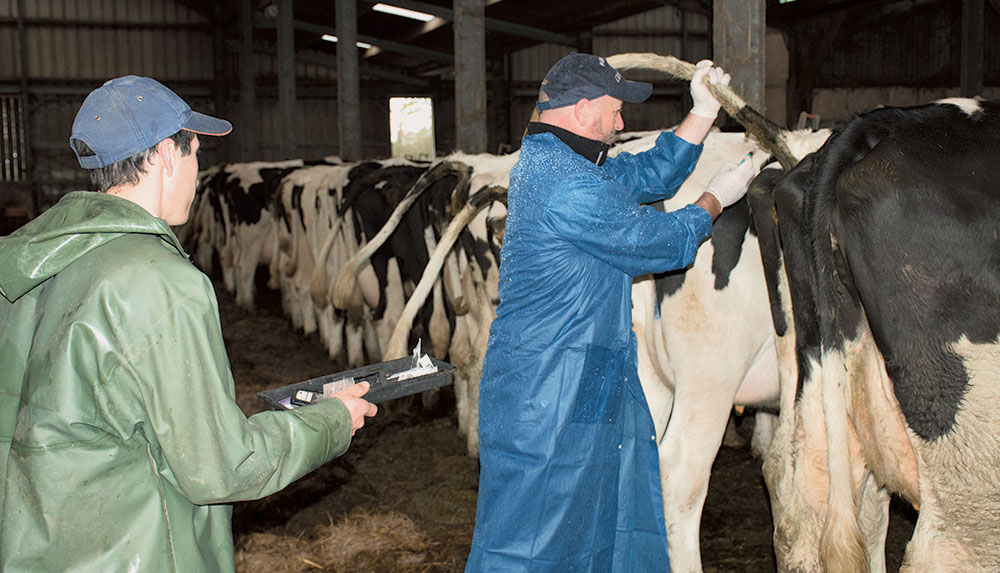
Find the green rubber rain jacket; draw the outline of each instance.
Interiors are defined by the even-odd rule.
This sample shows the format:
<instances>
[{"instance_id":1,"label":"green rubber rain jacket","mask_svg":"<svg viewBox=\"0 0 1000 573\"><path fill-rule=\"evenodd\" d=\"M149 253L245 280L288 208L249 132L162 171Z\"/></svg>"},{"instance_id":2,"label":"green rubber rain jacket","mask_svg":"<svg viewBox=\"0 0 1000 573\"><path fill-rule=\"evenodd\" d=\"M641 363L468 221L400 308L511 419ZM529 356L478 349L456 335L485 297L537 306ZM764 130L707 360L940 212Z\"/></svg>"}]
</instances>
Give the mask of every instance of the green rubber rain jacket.
<instances>
[{"instance_id":1,"label":"green rubber rain jacket","mask_svg":"<svg viewBox=\"0 0 1000 573\"><path fill-rule=\"evenodd\" d=\"M340 400L327 400L294 411L263 412L247 418L235 403L234 383L222 337L217 303L210 280L192 265L169 226L132 202L98 192L74 192L14 234L0 240L0 535L0 569L7 571L234 571L230 502L260 498L275 492L347 449L351 436L350 413Z\"/></svg>"}]
</instances>

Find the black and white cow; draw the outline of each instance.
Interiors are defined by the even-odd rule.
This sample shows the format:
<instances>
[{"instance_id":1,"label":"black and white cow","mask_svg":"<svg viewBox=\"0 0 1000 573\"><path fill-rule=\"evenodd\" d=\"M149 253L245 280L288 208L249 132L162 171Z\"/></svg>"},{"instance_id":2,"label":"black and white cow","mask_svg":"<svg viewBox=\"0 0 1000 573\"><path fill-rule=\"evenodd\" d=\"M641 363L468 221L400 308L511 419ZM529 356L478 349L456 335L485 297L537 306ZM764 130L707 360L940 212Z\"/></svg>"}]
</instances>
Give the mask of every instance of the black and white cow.
<instances>
[{"instance_id":1,"label":"black and white cow","mask_svg":"<svg viewBox=\"0 0 1000 573\"><path fill-rule=\"evenodd\" d=\"M228 164L210 167L200 174L197 196L193 204L190 222L179 231L180 238L188 244L195 261L208 273L219 272L228 291L234 294L237 304L246 308L254 307L256 285L255 274L259 265L270 266L275 250L275 213L278 185L285 175L306 164L300 159L279 162L259 162Z\"/></svg>"},{"instance_id":2,"label":"black and white cow","mask_svg":"<svg viewBox=\"0 0 1000 573\"><path fill-rule=\"evenodd\" d=\"M301 169L287 175L282 183L282 223L279 229L280 256L284 262L280 288L285 307L294 324L308 332L318 330L332 357L351 367L383 360L382 351L402 309L406 297L419 277L428 256L425 245L427 220L441 221L449 193L434 190L423 197L420 207L406 214L403 221L404 231L392 238L390 247L360 264L345 306L330 305L335 299L333 277L373 236L401 196L427 172L427 166L399 159ZM443 300L421 313L416 334L425 340L424 348L443 359L448 345L449 313ZM446 334L428 333L434 320ZM434 342L444 350L434 350Z\"/></svg>"},{"instance_id":3,"label":"black and white cow","mask_svg":"<svg viewBox=\"0 0 1000 573\"><path fill-rule=\"evenodd\" d=\"M879 109L856 117L839 129L819 152L803 161L786 176L761 175L750 195L770 281L776 329L785 342L779 344L779 355L795 363L783 373L780 425L764 466L775 520L775 547L780 570L883 571L889 493L897 493L921 509L904 558L903 571L1000 571L1000 448L1000 282L1000 184L993 172L1000 163L1000 103L949 99L923 107Z\"/></svg>"},{"instance_id":4,"label":"black and white cow","mask_svg":"<svg viewBox=\"0 0 1000 573\"><path fill-rule=\"evenodd\" d=\"M775 424L774 410L778 405L778 366L774 334L757 237L750 220L745 200L726 209L714 223L712 237L701 246L691 267L661 275L642 277L634 282L632 294L633 325L639 344L639 373L657 430L663 497L672 571L701 571L699 532L712 465L720 447L733 406L757 407L753 448L760 455L767 451ZM741 133L712 133L707 137L700 162L675 196L661 205L664 210L673 210L695 201L724 162L741 160L756 145ZM830 134L825 130L816 133L805 131L783 133L794 152L803 155L819 147ZM620 146L619 151L639 151L651 146L656 134L650 134ZM753 157L758 167L768 159L768 153L762 150Z\"/></svg>"}]
</instances>

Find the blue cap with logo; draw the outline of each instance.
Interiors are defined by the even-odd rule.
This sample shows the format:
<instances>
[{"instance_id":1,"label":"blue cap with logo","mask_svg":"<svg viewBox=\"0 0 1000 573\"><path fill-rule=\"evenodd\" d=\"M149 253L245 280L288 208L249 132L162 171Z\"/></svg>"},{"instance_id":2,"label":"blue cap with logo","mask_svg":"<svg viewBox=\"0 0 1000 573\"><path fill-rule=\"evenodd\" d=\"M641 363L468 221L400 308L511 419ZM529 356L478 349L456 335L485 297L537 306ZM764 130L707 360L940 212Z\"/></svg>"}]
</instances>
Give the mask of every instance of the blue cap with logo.
<instances>
[{"instance_id":1,"label":"blue cap with logo","mask_svg":"<svg viewBox=\"0 0 1000 573\"><path fill-rule=\"evenodd\" d=\"M174 92L159 82L150 78L129 75L110 80L89 94L77 114L73 124L70 142L82 168L93 169L107 166L150 148L181 130L207 135L225 135L233 129L230 122L193 111L187 103ZM81 155L73 143L79 139L93 150L94 155Z\"/></svg>"},{"instance_id":2,"label":"blue cap with logo","mask_svg":"<svg viewBox=\"0 0 1000 573\"><path fill-rule=\"evenodd\" d=\"M639 103L644 101L652 94L652 84L627 80L602 57L590 54L572 53L557 61L548 72L542 82L536 106L539 111L558 108L574 104L581 99L593 99L607 95L629 103Z\"/></svg>"}]
</instances>

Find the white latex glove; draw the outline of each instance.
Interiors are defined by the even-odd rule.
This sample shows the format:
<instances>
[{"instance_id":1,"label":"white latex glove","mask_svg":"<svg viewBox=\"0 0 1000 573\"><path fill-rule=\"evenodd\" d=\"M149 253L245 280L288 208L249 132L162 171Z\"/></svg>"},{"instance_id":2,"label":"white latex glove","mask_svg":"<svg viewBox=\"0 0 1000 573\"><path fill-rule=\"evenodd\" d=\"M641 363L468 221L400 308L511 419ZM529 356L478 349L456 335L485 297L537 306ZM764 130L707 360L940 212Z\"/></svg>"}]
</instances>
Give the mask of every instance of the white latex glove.
<instances>
[{"instance_id":1,"label":"white latex glove","mask_svg":"<svg viewBox=\"0 0 1000 573\"><path fill-rule=\"evenodd\" d=\"M705 83L706 80L712 83L728 86L732 78L719 67L713 67L712 60L701 60L696 65L696 71L691 79L690 90L693 102L692 114L712 119L716 118L720 109L721 105L712 94Z\"/></svg>"},{"instance_id":2,"label":"white latex glove","mask_svg":"<svg viewBox=\"0 0 1000 573\"><path fill-rule=\"evenodd\" d=\"M750 153L738 164L728 162L723 164L709 182L706 191L716 197L722 206L724 208L733 204L746 194L749 183L756 172L753 163Z\"/></svg>"}]
</instances>

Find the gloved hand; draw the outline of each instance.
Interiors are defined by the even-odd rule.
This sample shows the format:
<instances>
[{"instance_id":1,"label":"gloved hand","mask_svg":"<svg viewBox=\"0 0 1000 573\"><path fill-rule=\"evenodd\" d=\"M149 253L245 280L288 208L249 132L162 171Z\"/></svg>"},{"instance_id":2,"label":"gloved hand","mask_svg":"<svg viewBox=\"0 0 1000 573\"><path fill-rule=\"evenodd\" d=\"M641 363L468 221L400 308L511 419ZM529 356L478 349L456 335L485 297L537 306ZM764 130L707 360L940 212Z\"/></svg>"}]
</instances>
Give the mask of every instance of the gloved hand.
<instances>
[{"instance_id":1,"label":"gloved hand","mask_svg":"<svg viewBox=\"0 0 1000 573\"><path fill-rule=\"evenodd\" d=\"M724 208L733 204L746 194L749 183L755 173L755 168L750 153L738 164L728 162L723 164L709 182L706 191L714 196Z\"/></svg>"},{"instance_id":2,"label":"gloved hand","mask_svg":"<svg viewBox=\"0 0 1000 573\"><path fill-rule=\"evenodd\" d=\"M712 119L716 118L721 105L710 92L708 87L705 83L706 77L709 82L728 86L731 79L720 67L713 67L712 60L701 60L696 65L696 70L691 80L690 91L693 101L692 114Z\"/></svg>"}]
</instances>

